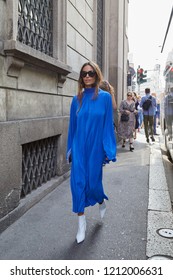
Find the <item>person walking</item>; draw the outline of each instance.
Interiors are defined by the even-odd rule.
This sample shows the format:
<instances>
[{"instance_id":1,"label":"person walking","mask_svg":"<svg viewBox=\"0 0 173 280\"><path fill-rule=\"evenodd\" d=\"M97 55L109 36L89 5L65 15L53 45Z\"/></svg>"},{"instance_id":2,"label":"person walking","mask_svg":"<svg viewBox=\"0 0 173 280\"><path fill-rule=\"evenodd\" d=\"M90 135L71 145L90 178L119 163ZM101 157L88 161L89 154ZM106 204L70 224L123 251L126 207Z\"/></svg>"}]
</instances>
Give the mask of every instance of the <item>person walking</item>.
<instances>
[{"instance_id":1,"label":"person walking","mask_svg":"<svg viewBox=\"0 0 173 280\"><path fill-rule=\"evenodd\" d=\"M160 124L160 99L157 99L157 104L156 117L156 126L158 127Z\"/></svg>"},{"instance_id":2,"label":"person walking","mask_svg":"<svg viewBox=\"0 0 173 280\"><path fill-rule=\"evenodd\" d=\"M117 104L115 99L114 90L113 86L106 80L103 80L100 84L99 86L101 89L110 93L112 98L112 102L113 110L116 110L117 108Z\"/></svg>"},{"instance_id":3,"label":"person walking","mask_svg":"<svg viewBox=\"0 0 173 280\"><path fill-rule=\"evenodd\" d=\"M156 100L156 106L154 111L154 115L153 126L153 135L156 135L156 116L157 104L156 93L154 92L150 94L152 95L151 96L155 98Z\"/></svg>"},{"instance_id":4,"label":"person walking","mask_svg":"<svg viewBox=\"0 0 173 280\"><path fill-rule=\"evenodd\" d=\"M137 113L137 111L135 109L135 103L133 99L132 100L133 94L132 92L128 92L127 94L127 98L126 99L121 101L119 108L120 116L120 118L118 126L118 134L119 136L122 140L122 147L124 148L126 143L126 139L129 139L129 148L131 152L134 150L133 141L134 140L133 135L134 130L135 126L135 113Z\"/></svg>"},{"instance_id":5,"label":"person walking","mask_svg":"<svg viewBox=\"0 0 173 280\"><path fill-rule=\"evenodd\" d=\"M117 104L115 98L115 96L114 91L115 93L113 86L106 80L102 80L99 86L99 88L110 93L112 98L113 115L113 123L115 131L116 134L117 129L114 119L114 115L117 111Z\"/></svg>"},{"instance_id":6,"label":"person walking","mask_svg":"<svg viewBox=\"0 0 173 280\"><path fill-rule=\"evenodd\" d=\"M157 97L155 92L154 92L151 94L154 98L155 96L156 101L156 105L155 109L154 118L153 128L154 128L153 134L155 135L159 135L156 130L157 130L157 111L158 105L157 107L158 102Z\"/></svg>"},{"instance_id":7,"label":"person walking","mask_svg":"<svg viewBox=\"0 0 173 280\"><path fill-rule=\"evenodd\" d=\"M141 99L140 105L143 109L144 125L144 129L147 143L149 143L149 134L151 138L151 139L154 143L155 140L154 135L154 117L156 109L156 98L152 96L151 96L150 92L150 88L146 88L145 91L145 97L144 95Z\"/></svg>"},{"instance_id":8,"label":"person walking","mask_svg":"<svg viewBox=\"0 0 173 280\"><path fill-rule=\"evenodd\" d=\"M143 126L143 110L140 106L141 97L142 96L138 95L138 104L139 104L137 108L138 110L138 120L139 122L138 133L140 130Z\"/></svg>"},{"instance_id":9,"label":"person walking","mask_svg":"<svg viewBox=\"0 0 173 280\"><path fill-rule=\"evenodd\" d=\"M134 135L134 139L138 138L137 137L137 132L139 128L139 124L138 113L138 105L139 107L138 97L136 93L134 91L133 94L132 100L134 100L135 104L135 111L136 109L135 113L136 111L135 118L135 122Z\"/></svg>"},{"instance_id":10,"label":"person walking","mask_svg":"<svg viewBox=\"0 0 173 280\"><path fill-rule=\"evenodd\" d=\"M99 89L99 85L102 80L102 74L98 65L91 61L85 63L81 68L78 81L78 91L77 96L74 96L71 103L70 116L67 145L67 160L68 162L72 161L71 170L71 176L70 180L72 196L73 212L78 214L78 229L76 237L77 244L85 240L86 225L85 208L89 206L93 206L98 203L101 219L103 217L106 211L106 205L105 200L109 200L107 196L104 192L102 181L102 170L104 162L116 161L116 140L113 125L112 102L111 95L107 92Z\"/></svg>"}]
</instances>

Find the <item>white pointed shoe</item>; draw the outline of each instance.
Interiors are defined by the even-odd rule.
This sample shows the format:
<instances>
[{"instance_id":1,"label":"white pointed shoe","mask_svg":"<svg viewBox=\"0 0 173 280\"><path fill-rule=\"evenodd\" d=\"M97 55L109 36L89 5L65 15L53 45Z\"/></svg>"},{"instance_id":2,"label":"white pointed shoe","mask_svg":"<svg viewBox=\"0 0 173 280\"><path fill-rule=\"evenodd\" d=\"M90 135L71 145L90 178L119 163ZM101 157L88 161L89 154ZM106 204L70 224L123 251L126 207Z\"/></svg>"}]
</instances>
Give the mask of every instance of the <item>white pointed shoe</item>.
<instances>
[{"instance_id":1,"label":"white pointed shoe","mask_svg":"<svg viewBox=\"0 0 173 280\"><path fill-rule=\"evenodd\" d=\"M99 204L99 210L101 218L101 220L104 216L106 211L106 204L104 200L102 204Z\"/></svg>"},{"instance_id":2,"label":"white pointed shoe","mask_svg":"<svg viewBox=\"0 0 173 280\"><path fill-rule=\"evenodd\" d=\"M86 220L85 215L81 215L83 216L78 216L78 233L77 231L76 239L77 243L82 243L80 242L84 241L85 237L86 225Z\"/></svg>"}]
</instances>

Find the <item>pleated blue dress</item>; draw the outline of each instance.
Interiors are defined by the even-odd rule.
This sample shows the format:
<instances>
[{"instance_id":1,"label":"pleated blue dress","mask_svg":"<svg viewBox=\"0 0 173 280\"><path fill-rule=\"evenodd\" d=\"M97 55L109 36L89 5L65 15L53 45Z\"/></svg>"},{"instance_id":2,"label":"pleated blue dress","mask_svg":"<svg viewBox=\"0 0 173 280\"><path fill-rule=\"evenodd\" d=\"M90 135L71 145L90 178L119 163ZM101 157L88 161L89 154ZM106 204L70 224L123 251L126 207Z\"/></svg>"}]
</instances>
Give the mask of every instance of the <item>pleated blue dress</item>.
<instances>
[{"instance_id":1,"label":"pleated blue dress","mask_svg":"<svg viewBox=\"0 0 173 280\"><path fill-rule=\"evenodd\" d=\"M112 99L110 94L100 89L97 98L93 99L95 88L86 88L84 92L81 105L76 95L72 100L70 112L70 118L68 134L67 149L67 161L71 155L72 160L71 171L71 176L70 180L73 206L73 212L77 213L84 212L85 207L92 206L103 201L103 199L108 199L104 192L102 181L102 167L106 157L111 161L116 161L116 140L113 125Z\"/></svg>"}]
</instances>

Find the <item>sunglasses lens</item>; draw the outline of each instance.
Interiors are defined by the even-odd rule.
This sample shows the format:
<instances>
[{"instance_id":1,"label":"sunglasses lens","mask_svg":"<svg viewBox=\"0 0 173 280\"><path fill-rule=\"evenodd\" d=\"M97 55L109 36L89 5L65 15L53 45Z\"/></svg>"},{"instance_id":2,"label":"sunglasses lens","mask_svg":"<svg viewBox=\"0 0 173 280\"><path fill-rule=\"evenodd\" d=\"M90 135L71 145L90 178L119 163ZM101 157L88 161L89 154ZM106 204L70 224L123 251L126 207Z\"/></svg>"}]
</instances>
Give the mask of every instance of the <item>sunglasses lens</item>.
<instances>
[{"instance_id":1,"label":"sunglasses lens","mask_svg":"<svg viewBox=\"0 0 173 280\"><path fill-rule=\"evenodd\" d=\"M87 73L88 72L83 71L81 72L81 76L82 78L86 77Z\"/></svg>"},{"instance_id":2,"label":"sunglasses lens","mask_svg":"<svg viewBox=\"0 0 173 280\"><path fill-rule=\"evenodd\" d=\"M89 71L88 74L90 77L94 77L95 75L95 71Z\"/></svg>"},{"instance_id":3,"label":"sunglasses lens","mask_svg":"<svg viewBox=\"0 0 173 280\"><path fill-rule=\"evenodd\" d=\"M95 71L91 71L85 72L87 71L82 71L81 73L81 77L84 78L87 76L87 73L89 77L94 77L95 75Z\"/></svg>"}]
</instances>

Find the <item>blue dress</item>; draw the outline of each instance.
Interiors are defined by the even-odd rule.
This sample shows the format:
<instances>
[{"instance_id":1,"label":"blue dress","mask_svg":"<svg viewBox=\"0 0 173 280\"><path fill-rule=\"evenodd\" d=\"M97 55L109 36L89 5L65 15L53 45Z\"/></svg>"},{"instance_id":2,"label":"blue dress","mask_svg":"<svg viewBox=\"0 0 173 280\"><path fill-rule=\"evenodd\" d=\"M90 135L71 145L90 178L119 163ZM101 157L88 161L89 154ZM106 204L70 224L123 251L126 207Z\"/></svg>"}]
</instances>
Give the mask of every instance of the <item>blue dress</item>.
<instances>
[{"instance_id":1,"label":"blue dress","mask_svg":"<svg viewBox=\"0 0 173 280\"><path fill-rule=\"evenodd\" d=\"M84 92L81 105L76 97L78 96L73 97L70 113L70 119L68 135L67 152L67 159L68 161L70 154L72 159L71 174L71 179L70 179L74 213L84 212L84 208L88 206L92 206L103 201L103 199L109 199L104 193L102 182L102 167L106 157L111 161L116 161L116 140L113 125L112 102L111 94L100 89L97 98L93 99L95 88L86 88Z\"/></svg>"}]
</instances>

